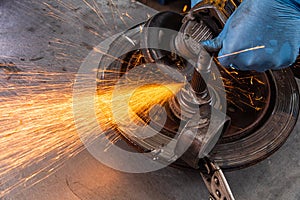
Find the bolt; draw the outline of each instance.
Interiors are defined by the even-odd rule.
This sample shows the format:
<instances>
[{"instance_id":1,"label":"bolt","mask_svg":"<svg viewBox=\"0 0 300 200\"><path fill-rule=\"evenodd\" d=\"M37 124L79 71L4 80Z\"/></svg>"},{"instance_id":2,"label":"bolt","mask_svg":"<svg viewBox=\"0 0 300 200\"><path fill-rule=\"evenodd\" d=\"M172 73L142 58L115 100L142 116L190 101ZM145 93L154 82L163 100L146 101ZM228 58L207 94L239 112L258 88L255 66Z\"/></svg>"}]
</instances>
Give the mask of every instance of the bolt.
<instances>
[{"instance_id":1,"label":"bolt","mask_svg":"<svg viewBox=\"0 0 300 200\"><path fill-rule=\"evenodd\" d=\"M221 195L221 194L219 190L216 190L216 194L220 199Z\"/></svg>"},{"instance_id":2,"label":"bolt","mask_svg":"<svg viewBox=\"0 0 300 200\"><path fill-rule=\"evenodd\" d=\"M185 34L184 37L185 40L187 40L191 37L187 34Z\"/></svg>"},{"instance_id":3,"label":"bolt","mask_svg":"<svg viewBox=\"0 0 300 200\"><path fill-rule=\"evenodd\" d=\"M216 177L214 177L214 181L217 186L219 186L220 182L219 184L219 179Z\"/></svg>"}]
</instances>

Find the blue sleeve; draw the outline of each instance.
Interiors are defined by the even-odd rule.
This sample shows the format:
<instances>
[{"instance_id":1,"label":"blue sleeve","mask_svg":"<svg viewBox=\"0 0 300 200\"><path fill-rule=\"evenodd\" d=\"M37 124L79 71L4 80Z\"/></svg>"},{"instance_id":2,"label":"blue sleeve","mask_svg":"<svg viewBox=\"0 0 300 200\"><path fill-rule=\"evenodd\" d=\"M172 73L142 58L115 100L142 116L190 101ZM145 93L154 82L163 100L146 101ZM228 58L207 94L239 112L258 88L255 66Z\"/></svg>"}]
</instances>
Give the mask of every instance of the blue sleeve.
<instances>
[{"instance_id":1,"label":"blue sleeve","mask_svg":"<svg viewBox=\"0 0 300 200\"><path fill-rule=\"evenodd\" d=\"M191 9L193 7L198 3L202 1L203 0L191 0Z\"/></svg>"}]
</instances>

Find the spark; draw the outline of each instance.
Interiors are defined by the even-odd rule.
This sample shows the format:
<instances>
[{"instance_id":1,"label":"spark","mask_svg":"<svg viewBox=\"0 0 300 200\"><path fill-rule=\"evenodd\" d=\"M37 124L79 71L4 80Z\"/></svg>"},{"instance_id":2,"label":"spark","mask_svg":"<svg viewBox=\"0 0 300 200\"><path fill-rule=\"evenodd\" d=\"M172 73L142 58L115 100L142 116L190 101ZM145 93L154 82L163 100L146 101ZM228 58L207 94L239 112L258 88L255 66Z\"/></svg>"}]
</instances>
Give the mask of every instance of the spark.
<instances>
[{"instance_id":1,"label":"spark","mask_svg":"<svg viewBox=\"0 0 300 200\"><path fill-rule=\"evenodd\" d=\"M104 24L106 25L107 24L105 20L104 21L104 17L102 13L100 12L99 7L96 7L97 3L94 1L93 0L95 7L93 7L90 3L89 4L86 0L82 0L91 10L95 12L98 17L103 23Z\"/></svg>"},{"instance_id":2,"label":"spark","mask_svg":"<svg viewBox=\"0 0 300 200\"><path fill-rule=\"evenodd\" d=\"M263 45L262 46L258 46L242 50L227 54L220 56L217 57L218 59L231 56L243 53L250 51L252 51L262 49L266 47Z\"/></svg>"},{"instance_id":3,"label":"spark","mask_svg":"<svg viewBox=\"0 0 300 200\"><path fill-rule=\"evenodd\" d=\"M181 83L164 83L160 84L148 84L141 87L135 88L135 85L130 86L126 85L122 86L115 97L113 94L113 89L107 88L103 91L98 92L98 104L97 108L101 111L101 115L106 116L100 119L99 123L108 128L114 127L119 128L121 127L116 125L121 124L126 125L141 122L141 119L138 114L141 114L145 116L149 113L151 108L155 105L162 105L169 100L168 99L172 97L182 88L183 84ZM125 100L127 103L123 104ZM134 92L132 94L133 88ZM117 119L115 118L117 115ZM144 125L146 124L142 122Z\"/></svg>"},{"instance_id":4,"label":"spark","mask_svg":"<svg viewBox=\"0 0 300 200\"><path fill-rule=\"evenodd\" d=\"M19 171L33 165L38 166L38 170L28 172L28 176L26 176L1 192L0 197L23 183L31 181L39 176L42 171L52 172L60 166L59 164L83 149L73 118L72 105L72 83L66 82L59 84L59 79L64 74L54 73L45 73L41 79L51 76L45 82L51 81L43 87L40 85L25 86L20 88L16 85L8 85L3 91L9 88L12 91L27 90L14 97L9 96L1 98L0 109L2 114L0 132L0 146L6 151L1 151L0 158L1 163L0 170L0 185L9 184L18 175ZM95 102L96 114L99 124L104 132L118 127L114 116L121 116L136 122L141 120L136 113L147 113L152 106L158 104L162 105L182 87L182 84L174 83L149 84L135 89L133 94L130 92L135 88L137 83L131 81L131 84L122 85L122 89L118 95L113 97L114 87L106 87L100 88L96 95L97 102ZM84 126L79 127L87 134L83 137L91 138L95 138L104 133L92 133L91 120L85 119ZM33 73L16 72L20 79L43 75L42 73ZM84 112L87 99L92 97L82 94L82 111ZM129 104L123 104L124 100L129 99ZM117 142L118 136L113 139L113 142ZM112 113L112 107L118 112ZM131 113L127 114L128 106ZM40 176L37 181L41 181ZM51 82L58 82L53 84Z\"/></svg>"},{"instance_id":5,"label":"spark","mask_svg":"<svg viewBox=\"0 0 300 200\"><path fill-rule=\"evenodd\" d=\"M227 94L227 99L228 103L234 106L240 110L240 111L245 112L249 109L254 109L252 110L258 111L262 110L266 104L266 97L262 96L258 96L257 90L260 90L256 87L260 88L265 87L265 83L261 80L258 74L250 74L239 72L236 70L224 68L222 66L221 71L221 78L224 84L225 90Z\"/></svg>"},{"instance_id":6,"label":"spark","mask_svg":"<svg viewBox=\"0 0 300 200\"><path fill-rule=\"evenodd\" d=\"M0 125L0 143L1 147L0 154L0 198L24 185L30 186L46 178L62 166L67 159L74 156L84 149L83 145L77 133L77 129L75 125L72 107L72 93L74 74L67 72L45 72L45 66L39 66L35 63L15 63L0 64L0 80L6 80L0 83L0 110L1 114ZM112 0L110 6L114 24L108 24L106 19L98 4L95 0L81 0L97 17L98 23L93 23L83 18L74 4L59 0L55 0L58 6L54 6L49 2L35 2L43 5L45 9L44 15L67 24L72 23L80 28L84 27L90 33L101 39L107 38L96 29L99 25L111 31L113 26L117 29L116 25L119 20L128 27L124 18L133 19L127 12L123 15ZM108 146L119 140L120 135L116 135L116 120L111 110L113 87L107 87L95 92L96 98L95 106L97 111L96 115L99 122L98 126L102 125L103 133L94 133L89 118L84 122L85 126L78 127L87 133L84 137L95 138L105 133L111 142ZM181 84L176 83L161 83L162 85L151 84L137 89L130 98L131 120L138 121L139 117L134 112L148 112L147 107L157 103L162 105L173 93L180 89ZM55 51L55 60L82 62L82 58L69 53L65 48L83 48L79 43L60 38L50 38L49 43ZM82 93L82 108L83 112L87 98L95 98ZM19 57L0 55L1 59L19 60ZM117 99L121 100L128 96L126 88ZM120 112L125 115L125 108L115 100L116 107L120 106ZM144 58L140 55L135 57L132 62L139 63ZM143 103L137 103L146 93L150 94ZM107 81L103 79L102 83L114 82L115 80ZM25 7L30 11L28 14L35 11L29 7ZM21 68L20 71L12 69L17 66ZM100 49L95 48L92 50L102 53ZM135 83L131 83L128 87L134 88ZM44 26L54 26L49 23ZM108 116L103 119L103 114ZM112 71L110 73L121 73ZM125 63L125 61L115 58Z\"/></svg>"},{"instance_id":7,"label":"spark","mask_svg":"<svg viewBox=\"0 0 300 200\"><path fill-rule=\"evenodd\" d=\"M101 19L106 26L109 24L107 23L105 17L102 12L100 8L99 7L98 3L94 0L93 1L96 11L96 15L97 14L100 19L101 17Z\"/></svg>"},{"instance_id":8,"label":"spark","mask_svg":"<svg viewBox=\"0 0 300 200\"><path fill-rule=\"evenodd\" d=\"M151 14L147 13L147 19L149 19L153 16Z\"/></svg>"},{"instance_id":9,"label":"spark","mask_svg":"<svg viewBox=\"0 0 300 200\"><path fill-rule=\"evenodd\" d=\"M106 56L107 56L121 62L121 63L125 63L127 62L119 58L112 55L106 53L100 49L95 47L93 49L94 51Z\"/></svg>"},{"instance_id":10,"label":"spark","mask_svg":"<svg viewBox=\"0 0 300 200\"><path fill-rule=\"evenodd\" d=\"M251 106L254 106L254 103L252 98L250 94L248 94L248 97L250 101Z\"/></svg>"},{"instance_id":11,"label":"spark","mask_svg":"<svg viewBox=\"0 0 300 200\"><path fill-rule=\"evenodd\" d=\"M262 85L265 85L265 82L262 81L257 78L253 79L258 83Z\"/></svg>"},{"instance_id":12,"label":"spark","mask_svg":"<svg viewBox=\"0 0 300 200\"><path fill-rule=\"evenodd\" d=\"M0 63L0 68L3 67L15 67L16 65L12 63L6 63L8 64Z\"/></svg>"},{"instance_id":13,"label":"spark","mask_svg":"<svg viewBox=\"0 0 300 200\"><path fill-rule=\"evenodd\" d=\"M63 2L62 0L58 0L56 1L64 7L70 10L75 10L76 9L71 3Z\"/></svg>"},{"instance_id":14,"label":"spark","mask_svg":"<svg viewBox=\"0 0 300 200\"><path fill-rule=\"evenodd\" d=\"M52 16L56 18L57 19L61 20L65 22L67 22L67 20L63 18L66 18L64 17L69 18L69 16L60 10L55 8L51 5L45 2L43 2L44 5L50 10L52 10L48 13L50 17L51 16ZM55 13L56 11L57 13L57 14Z\"/></svg>"},{"instance_id":15,"label":"spark","mask_svg":"<svg viewBox=\"0 0 300 200\"><path fill-rule=\"evenodd\" d=\"M97 29L93 28L93 25L88 22L81 17L75 14L70 14L63 11L58 8L56 8L49 4L50 3L43 2L43 6L44 5L50 10L47 15L54 18L54 19L59 20L65 23L69 23L71 22L75 24L79 22L78 21L82 22L82 25L83 23L85 27L91 27L89 28L95 30ZM62 6L64 8L70 11L70 6L71 4L68 6L66 6L66 4L59 0L56 0L56 2ZM96 32L98 31L93 31L89 30L89 32L102 39L105 38ZM107 24L103 24L101 20L101 24L105 25ZM110 29L110 27L106 27L109 29ZM75 12L71 12L73 13ZM73 7L72 8L73 10Z\"/></svg>"},{"instance_id":16,"label":"spark","mask_svg":"<svg viewBox=\"0 0 300 200\"><path fill-rule=\"evenodd\" d=\"M132 16L127 12L123 14L125 15L125 16L132 20L134 20Z\"/></svg>"},{"instance_id":17,"label":"spark","mask_svg":"<svg viewBox=\"0 0 300 200\"><path fill-rule=\"evenodd\" d=\"M187 10L188 8L188 5L184 5L183 10L182 10L184 14Z\"/></svg>"},{"instance_id":18,"label":"spark","mask_svg":"<svg viewBox=\"0 0 300 200\"><path fill-rule=\"evenodd\" d=\"M245 104L245 105L250 107L256 110L257 111L259 111L263 108L259 107L256 107L246 102L242 101L240 102L244 104Z\"/></svg>"},{"instance_id":19,"label":"spark","mask_svg":"<svg viewBox=\"0 0 300 200\"><path fill-rule=\"evenodd\" d=\"M81 46L73 42L67 40L63 40L59 38L52 38L54 39L50 40L50 44L51 43L57 44L65 46L73 47L76 48Z\"/></svg>"}]
</instances>

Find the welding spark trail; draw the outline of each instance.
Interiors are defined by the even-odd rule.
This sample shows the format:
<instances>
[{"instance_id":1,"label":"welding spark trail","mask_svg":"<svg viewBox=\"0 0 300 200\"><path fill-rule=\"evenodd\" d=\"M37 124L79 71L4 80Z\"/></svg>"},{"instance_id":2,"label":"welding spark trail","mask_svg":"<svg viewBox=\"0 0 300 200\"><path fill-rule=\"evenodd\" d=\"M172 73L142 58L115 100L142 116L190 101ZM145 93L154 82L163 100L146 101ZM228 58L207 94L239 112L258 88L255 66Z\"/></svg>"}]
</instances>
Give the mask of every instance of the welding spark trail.
<instances>
[{"instance_id":1,"label":"welding spark trail","mask_svg":"<svg viewBox=\"0 0 300 200\"><path fill-rule=\"evenodd\" d=\"M231 56L247 52L261 49L265 48L265 47L263 44L262 46L258 46L251 48L246 49L231 53L227 54L217 57L218 59Z\"/></svg>"},{"instance_id":2,"label":"welding spark trail","mask_svg":"<svg viewBox=\"0 0 300 200\"><path fill-rule=\"evenodd\" d=\"M99 124L92 124L92 119L84 119L83 126L76 127L74 123L72 108L72 83L68 82L56 83L51 82L59 82L60 76L64 76L64 74L55 73L43 74L39 71L36 75L32 72L15 72L13 75L22 80L32 77L37 77L36 81L45 79L44 86L32 84L27 86L19 86L16 84L8 84L6 88L1 89L0 94L9 91L16 92L20 95L14 96L1 97L0 109L2 114L0 132L0 144L2 148L0 156L0 187L7 186L5 190L0 192L1 197L25 183L33 184L45 178L42 174L48 175L58 169L64 161L80 152L83 148L80 138L77 134L77 128L81 129L86 135L80 136L92 141L107 131L117 128L118 123L114 116L123 117L129 119L136 124L140 119L136 113L147 113L152 106L158 104L163 104L181 88L183 84L164 82L160 84L148 85L141 87L137 87L135 82L122 86L122 90L117 96L113 96L114 86L99 88L98 92L95 91L95 97L87 96L83 92L81 102L82 108L77 108L85 112L87 99L95 98L96 115ZM102 133L93 132L96 126L101 126ZM116 135L111 142L116 142L120 135ZM124 99L130 99L129 104L124 104ZM23 177L17 177L21 170ZM130 92L135 88L133 96ZM117 112L112 112L112 106ZM127 113L129 107L130 113Z\"/></svg>"}]
</instances>

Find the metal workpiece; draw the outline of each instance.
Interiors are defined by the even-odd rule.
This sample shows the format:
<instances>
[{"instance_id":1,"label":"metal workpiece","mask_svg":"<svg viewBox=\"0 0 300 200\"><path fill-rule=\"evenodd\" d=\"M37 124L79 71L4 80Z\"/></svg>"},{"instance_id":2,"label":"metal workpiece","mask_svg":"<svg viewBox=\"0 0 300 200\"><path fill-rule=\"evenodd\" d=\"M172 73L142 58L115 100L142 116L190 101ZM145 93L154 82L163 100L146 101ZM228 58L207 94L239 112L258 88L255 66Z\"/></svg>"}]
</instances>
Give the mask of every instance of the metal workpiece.
<instances>
[{"instance_id":1,"label":"metal workpiece","mask_svg":"<svg viewBox=\"0 0 300 200\"><path fill-rule=\"evenodd\" d=\"M194 115L198 115L199 110L201 111L200 112L203 117L207 117L209 113L204 111L208 109L210 109L209 105L211 101L210 94L209 96L208 91L206 87L202 94L201 92L201 96L195 93L190 85L186 85L185 87L181 89L176 96L172 97L169 101L170 108L178 119L185 120L191 119Z\"/></svg>"},{"instance_id":2,"label":"metal workpiece","mask_svg":"<svg viewBox=\"0 0 300 200\"><path fill-rule=\"evenodd\" d=\"M172 49L174 46L174 37L178 34L176 34L179 30L181 26L181 22L183 18L183 16L179 14L174 12L167 11L158 13L147 20L143 26L141 37L142 37L140 41L141 43L143 54L147 62L153 63L166 58L172 52L163 51L167 49ZM152 47L160 47L158 48L150 48Z\"/></svg>"},{"instance_id":3,"label":"metal workpiece","mask_svg":"<svg viewBox=\"0 0 300 200\"><path fill-rule=\"evenodd\" d=\"M229 127L230 121L229 117L220 110L215 110L212 102L216 101L211 97L216 97L216 95L210 95L209 92L207 82L211 72L212 58L204 48L200 46L199 59L193 73L191 84L187 85L179 91L177 95L172 98L169 102L170 107L173 112L173 114L182 120L188 121L179 136L175 151L180 149L180 152L185 152L181 157L181 159L194 168L199 168L199 160L205 156L207 156L216 144L223 132ZM183 150L182 148L191 143L191 144L187 149ZM212 108L214 112L211 111Z\"/></svg>"},{"instance_id":4,"label":"metal workpiece","mask_svg":"<svg viewBox=\"0 0 300 200\"><path fill-rule=\"evenodd\" d=\"M177 95L172 98L169 102L171 109L178 118L184 120L192 119L194 115L198 115L198 110L203 108L210 109L205 105L211 105L212 99L209 93L207 82L209 78L211 71L212 57L203 49L206 53L203 54L207 57L203 59L202 63L197 65L194 69L192 77L190 83L186 84L178 93ZM208 115L202 116L207 117Z\"/></svg>"},{"instance_id":5,"label":"metal workpiece","mask_svg":"<svg viewBox=\"0 0 300 200\"><path fill-rule=\"evenodd\" d=\"M235 199L227 181L221 169L218 165L214 163L206 157L202 159L201 158L200 165L203 167L199 170L202 172L200 172L205 184L208 189L210 193L210 195L209 200L235 200Z\"/></svg>"},{"instance_id":6,"label":"metal workpiece","mask_svg":"<svg viewBox=\"0 0 300 200\"><path fill-rule=\"evenodd\" d=\"M176 96L172 97L168 102L168 106L171 111L169 118L174 116L180 120L185 121L185 126L180 132L175 151L185 152L181 158L194 168L198 168L197 164L200 158L211 151L221 136L222 132L226 130L225 126L229 126L229 119L220 111L215 110L215 112L220 112L216 115L223 117L211 119L212 114L211 109L214 109L212 102L217 102L211 97L215 97L218 95L210 95L207 83L211 75L211 66L213 62L213 57L198 43L203 40L212 38L213 35L209 28L201 20L196 21L194 17L192 21L182 20L183 24L176 36L170 37L170 44L169 48L190 61L195 64L190 82L181 89ZM159 28L164 27L163 21L168 19L164 16L172 16L177 14L168 13L170 14L160 14L156 15L145 24L146 27L151 27L156 26ZM147 33L142 39L145 39L146 44L153 41L153 36ZM157 62L161 62L162 58L166 59L166 56L154 57L148 61ZM158 49L148 49L145 54L147 58L149 51L158 53L162 52ZM186 152L183 147L187 147L190 142L191 145ZM154 24L155 20L161 22L161 24L157 23ZM178 23L180 18L176 19Z\"/></svg>"},{"instance_id":7,"label":"metal workpiece","mask_svg":"<svg viewBox=\"0 0 300 200\"><path fill-rule=\"evenodd\" d=\"M230 118L223 113L217 110L212 110L209 115L204 117L199 115L194 117L188 121L183 129L180 134L177 140L175 151L182 152L186 152L180 158L190 166L198 170L200 166L201 168L202 163L198 162L204 157L208 156L212 149L213 149L223 133L225 132L230 125ZM187 147L186 144L192 144Z\"/></svg>"},{"instance_id":8,"label":"metal workpiece","mask_svg":"<svg viewBox=\"0 0 300 200\"><path fill-rule=\"evenodd\" d=\"M210 29L209 28L202 20L198 22L195 18L191 18L195 20L182 20L187 22L183 24L180 30L180 34L177 35L175 41L174 40L176 51L180 52L180 55L184 55L186 57L190 58L194 58L197 60L199 54L201 50L201 48L200 41L209 40L207 39L212 39L213 35Z\"/></svg>"},{"instance_id":9,"label":"metal workpiece","mask_svg":"<svg viewBox=\"0 0 300 200\"><path fill-rule=\"evenodd\" d=\"M300 77L300 55L299 55L296 60L295 62L291 67L292 70L295 76L295 77L299 79Z\"/></svg>"},{"instance_id":10,"label":"metal workpiece","mask_svg":"<svg viewBox=\"0 0 300 200\"><path fill-rule=\"evenodd\" d=\"M241 0L204 0L200 2L197 5L192 8L192 10L197 11L201 10L202 9L211 9L216 11L216 13L221 13L222 17L220 17L226 21L226 17L227 19L235 10L240 4L243 1Z\"/></svg>"},{"instance_id":11,"label":"metal workpiece","mask_svg":"<svg viewBox=\"0 0 300 200\"><path fill-rule=\"evenodd\" d=\"M176 95L170 98L168 102L164 105L166 112L166 119L162 121L158 110L154 111L158 117L146 119L143 116L139 117L149 125L153 129L158 130L157 134L150 137L144 137L134 136L121 129L121 133L128 141L146 151L151 151L155 161L162 162L175 161L178 157L191 167L197 169L199 168L200 160L209 154L218 142L222 134L226 131L230 124L230 118L219 109L224 107L213 104L216 102L215 98L221 98L217 92L212 96L208 87L211 80L213 57L199 44L200 40L212 38L212 33L209 28L203 25L197 26L197 24L183 25L177 35L170 36L164 29L171 28L175 31L180 29L175 26L165 22L171 17L176 15L177 21L181 22L181 17L173 13L164 12L151 17L144 25L140 44L143 48L140 51L145 58L145 63L149 62L157 65L165 73L169 75L167 67L162 67L161 62L165 65L169 63L170 67L180 70L180 66L177 66L171 63L176 63L176 59L180 59L192 60L196 65L191 67L192 71L191 80L186 82ZM170 146L174 148L173 157L171 148L165 148L166 144L170 145L175 138L175 145ZM194 43L196 47L182 51L185 46L189 46ZM192 39L186 43L185 39L189 33ZM172 58L173 54L165 50L175 51L178 55ZM116 63L113 63L108 69L116 69ZM197 57L193 56L187 51L191 52L196 51ZM132 66L119 67L125 69L130 69ZM153 48L153 43L157 44L159 48ZM210 85L211 89L218 85ZM182 34L186 37L182 41ZM108 77L102 76L104 81ZM163 46L158 45L160 40ZM202 27L205 31L200 31ZM110 49L115 49L112 45ZM172 18L173 22L176 18ZM184 29L189 29L188 32ZM132 54L127 55L132 57ZM168 35L168 37L163 36Z\"/></svg>"},{"instance_id":12,"label":"metal workpiece","mask_svg":"<svg viewBox=\"0 0 300 200\"><path fill-rule=\"evenodd\" d=\"M175 52L179 52L179 55L190 59L190 62L194 63L194 70L191 81L191 86L194 92L200 95L202 93L207 93L207 87L206 83L211 73L211 67L213 60L213 56L209 54L206 50L199 42L213 38L213 34L209 27L205 25L202 20L198 21L194 18L190 18L193 20L183 20L183 24L180 29L180 33L176 36L174 41L175 45Z\"/></svg>"}]
</instances>

